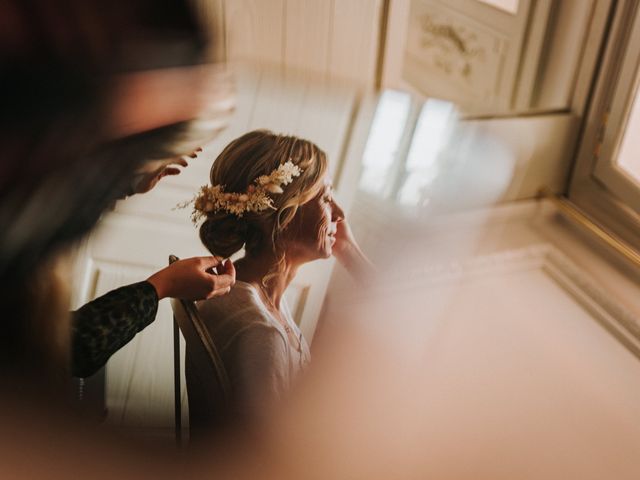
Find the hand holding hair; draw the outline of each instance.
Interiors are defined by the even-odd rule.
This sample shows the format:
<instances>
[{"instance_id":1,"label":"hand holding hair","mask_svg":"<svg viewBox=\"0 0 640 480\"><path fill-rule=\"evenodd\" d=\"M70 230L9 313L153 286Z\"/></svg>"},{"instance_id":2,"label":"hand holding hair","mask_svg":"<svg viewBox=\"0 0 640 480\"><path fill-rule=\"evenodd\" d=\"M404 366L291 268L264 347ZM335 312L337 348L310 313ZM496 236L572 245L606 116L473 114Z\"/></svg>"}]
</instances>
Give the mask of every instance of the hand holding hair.
<instances>
[{"instance_id":1,"label":"hand holding hair","mask_svg":"<svg viewBox=\"0 0 640 480\"><path fill-rule=\"evenodd\" d=\"M147 281L153 285L156 290L159 299L170 297L194 301L207 299L228 293L235 282L235 269L231 260L223 261L221 257L210 256L208 257L196 257L179 260L149 277Z\"/></svg>"}]
</instances>

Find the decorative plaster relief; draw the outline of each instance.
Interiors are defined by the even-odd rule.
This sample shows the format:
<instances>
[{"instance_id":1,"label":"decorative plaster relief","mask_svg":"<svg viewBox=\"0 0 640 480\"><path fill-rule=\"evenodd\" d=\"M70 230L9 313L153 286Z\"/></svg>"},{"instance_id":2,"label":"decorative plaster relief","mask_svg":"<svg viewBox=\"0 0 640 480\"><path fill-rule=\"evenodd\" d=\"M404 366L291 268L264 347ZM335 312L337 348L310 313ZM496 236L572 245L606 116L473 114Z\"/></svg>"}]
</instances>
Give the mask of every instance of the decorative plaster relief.
<instances>
[{"instance_id":1,"label":"decorative plaster relief","mask_svg":"<svg viewBox=\"0 0 640 480\"><path fill-rule=\"evenodd\" d=\"M437 5L426 0L412 0L403 67L403 78L426 95L440 97L464 103L492 100L497 94L500 83L504 60L508 47L507 38L491 28L455 11Z\"/></svg>"}]
</instances>

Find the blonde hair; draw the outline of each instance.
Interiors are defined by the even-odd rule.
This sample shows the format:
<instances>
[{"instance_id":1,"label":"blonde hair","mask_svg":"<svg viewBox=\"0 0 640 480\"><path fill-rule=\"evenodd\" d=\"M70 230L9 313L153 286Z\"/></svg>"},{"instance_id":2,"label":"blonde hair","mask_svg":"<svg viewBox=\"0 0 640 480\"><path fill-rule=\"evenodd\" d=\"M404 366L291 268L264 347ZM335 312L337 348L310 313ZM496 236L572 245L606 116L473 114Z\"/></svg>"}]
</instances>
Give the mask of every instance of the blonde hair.
<instances>
[{"instance_id":1,"label":"blonde hair","mask_svg":"<svg viewBox=\"0 0 640 480\"><path fill-rule=\"evenodd\" d=\"M281 243L281 235L294 218L299 207L316 196L323 186L323 179L328 167L326 155L319 147L310 141L293 136L276 134L267 130L256 130L239 137L228 144L215 160L210 173L210 185L223 185L226 192L244 192L255 179L262 175L267 175L282 164L290 161L302 169L301 175L293 179L292 183L283 188L283 193L272 195L274 209L269 209L259 212L248 212L241 217L224 211L210 213L200 228L200 240L212 254L227 258L244 248L249 253L269 247L277 256L278 264L274 270L276 273L284 260L284 253ZM265 238L264 232L271 229L269 238Z\"/></svg>"}]
</instances>

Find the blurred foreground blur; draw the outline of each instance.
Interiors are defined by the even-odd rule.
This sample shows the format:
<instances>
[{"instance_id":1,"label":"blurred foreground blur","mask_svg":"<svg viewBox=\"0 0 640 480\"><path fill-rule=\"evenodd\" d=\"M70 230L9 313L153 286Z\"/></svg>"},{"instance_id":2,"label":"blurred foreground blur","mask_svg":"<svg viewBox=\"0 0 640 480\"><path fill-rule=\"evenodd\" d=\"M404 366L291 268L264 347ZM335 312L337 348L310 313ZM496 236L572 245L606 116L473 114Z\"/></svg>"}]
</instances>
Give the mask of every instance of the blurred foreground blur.
<instances>
[{"instance_id":1,"label":"blurred foreground blur","mask_svg":"<svg viewBox=\"0 0 640 480\"><path fill-rule=\"evenodd\" d=\"M70 473L108 479L118 475L140 478L173 478L178 475L194 478L416 478L605 478L614 472L616 478L633 478L638 475L637 450L640 428L628 419L640 413L630 393L639 387L637 362L630 354L566 297L564 317L554 317L536 295L514 298L514 283L522 282L539 289L540 281L524 269L505 276L495 272L458 281L451 277L425 283L396 280L391 270L383 285L344 304L316 343L312 368L298 389L261 424L246 431L228 432L193 451L164 450L78 426L55 408L31 410L26 404L3 401L2 460L4 478L67 478ZM595 376L607 379L606 383L593 381Z\"/></svg>"},{"instance_id":2,"label":"blurred foreground blur","mask_svg":"<svg viewBox=\"0 0 640 480\"><path fill-rule=\"evenodd\" d=\"M117 478L270 478L635 479L640 477L640 375L638 357L639 280L622 260L565 219L550 202L533 199L540 186L565 192L572 156L566 146L575 144L575 115L582 114L590 91L582 82L574 90L585 97L563 96L554 114L486 120L461 119L452 103L431 99L419 101L405 93L364 91L343 80L327 81L329 71L340 66L373 82L379 21L372 11L386 2L358 4L350 16L345 2L304 4L325 7L339 19L369 19L368 30L362 29L366 53L327 36L328 49L305 50L313 27L360 32L309 7L293 22L251 23L245 9L285 15L302 4L226 3L236 51L269 55L268 44L298 67L317 63L328 72L286 70L283 66L238 69L236 86L224 70L207 63L208 37L187 1L71 1L59 6L45 0L0 4L0 32L5 105L0 111L3 150L0 165L0 300L6 318L1 332L0 478ZM356 236L381 271L368 291L357 290L330 261L321 269L306 272L290 296L301 305L302 330L314 337L312 367L297 389L259 424L221 433L206 444L183 449L126 432L127 423L173 411L171 353L153 331L107 367L106 401L117 400L106 416L117 428L80 417L68 397L68 290L75 279L58 256L86 234L117 199L131 193L131 176L206 143L202 158L171 183L140 199L127 200L103 218L102 231L86 240L96 257L87 257L86 291L94 293L164 264L169 253L184 255L198 241L191 225L170 209L206 180L211 160L228 139L260 126L298 134L318 142L331 156L337 198L346 205ZM165 308L156 324L171 332L170 314ZM591 72L575 69L574 77L589 83ZM231 117L234 93L239 95L237 112ZM589 43L584 52L599 52L599 45ZM156 435L154 428L142 425L142 434ZM582 4L563 2L559 12ZM585 41L598 37L585 27ZM390 65L403 55L387 55ZM495 92L510 100L513 91Z\"/></svg>"}]
</instances>

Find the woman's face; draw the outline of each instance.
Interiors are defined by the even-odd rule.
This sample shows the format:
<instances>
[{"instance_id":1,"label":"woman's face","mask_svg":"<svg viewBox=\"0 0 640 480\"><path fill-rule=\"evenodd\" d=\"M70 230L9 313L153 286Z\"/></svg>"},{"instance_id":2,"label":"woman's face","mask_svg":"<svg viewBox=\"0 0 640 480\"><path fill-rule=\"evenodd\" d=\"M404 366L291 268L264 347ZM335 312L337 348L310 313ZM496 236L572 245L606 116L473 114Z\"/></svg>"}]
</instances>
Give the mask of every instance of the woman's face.
<instances>
[{"instance_id":1,"label":"woman's face","mask_svg":"<svg viewBox=\"0 0 640 480\"><path fill-rule=\"evenodd\" d=\"M322 258L327 258L331 256L337 230L337 224L345 218L342 210L333 199L333 192L331 179L325 175L324 184L318 195L298 208L296 215L287 230L291 232L287 242L287 257L296 259L302 263Z\"/></svg>"}]
</instances>

